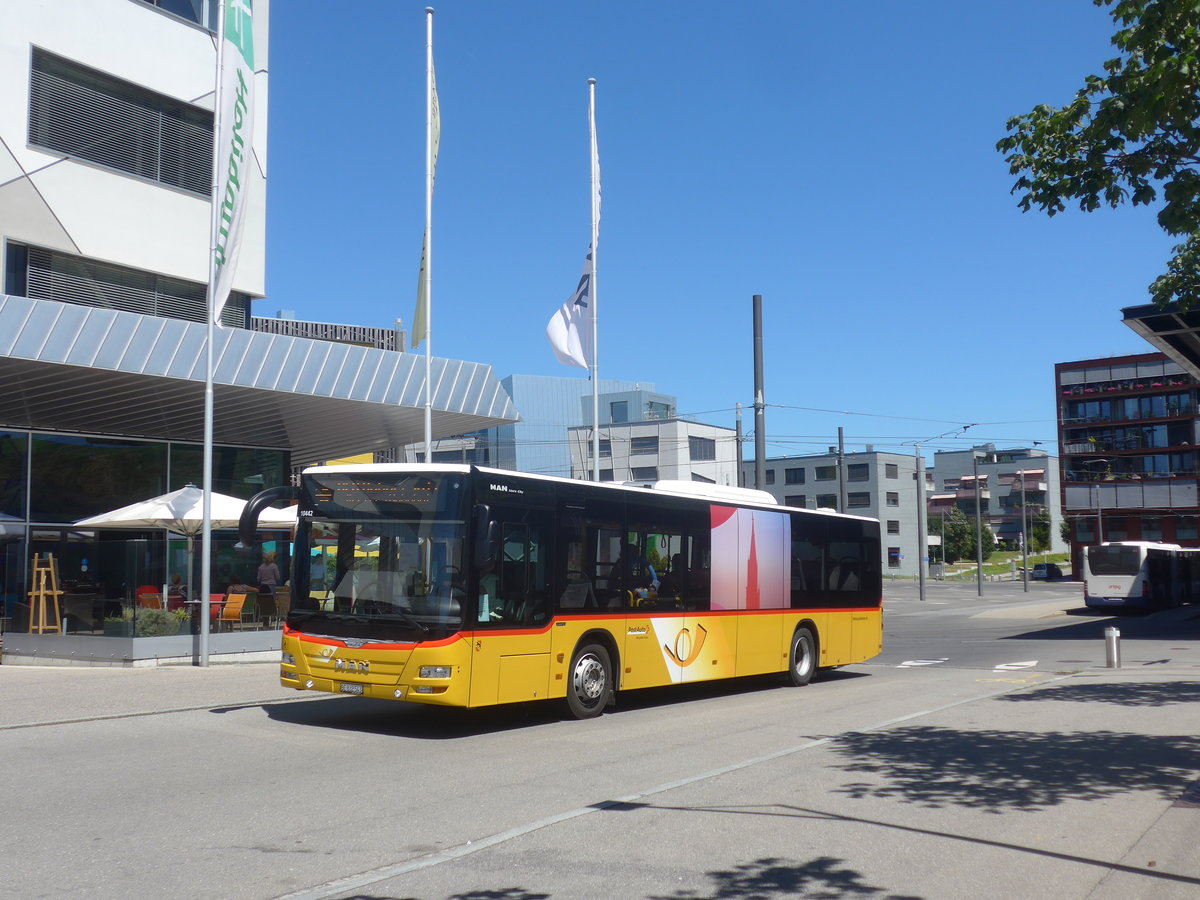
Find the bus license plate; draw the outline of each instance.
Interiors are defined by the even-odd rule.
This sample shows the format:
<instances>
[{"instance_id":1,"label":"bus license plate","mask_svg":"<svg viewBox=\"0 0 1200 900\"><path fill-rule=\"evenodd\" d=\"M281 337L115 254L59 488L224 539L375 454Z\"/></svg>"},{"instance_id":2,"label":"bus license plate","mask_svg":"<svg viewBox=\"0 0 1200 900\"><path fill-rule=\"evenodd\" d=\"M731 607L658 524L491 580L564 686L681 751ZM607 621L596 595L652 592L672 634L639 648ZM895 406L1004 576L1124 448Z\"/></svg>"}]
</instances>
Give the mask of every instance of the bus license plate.
<instances>
[{"instance_id":1,"label":"bus license plate","mask_svg":"<svg viewBox=\"0 0 1200 900\"><path fill-rule=\"evenodd\" d=\"M363 692L363 684L347 683L340 683L340 692L355 695L361 695Z\"/></svg>"}]
</instances>

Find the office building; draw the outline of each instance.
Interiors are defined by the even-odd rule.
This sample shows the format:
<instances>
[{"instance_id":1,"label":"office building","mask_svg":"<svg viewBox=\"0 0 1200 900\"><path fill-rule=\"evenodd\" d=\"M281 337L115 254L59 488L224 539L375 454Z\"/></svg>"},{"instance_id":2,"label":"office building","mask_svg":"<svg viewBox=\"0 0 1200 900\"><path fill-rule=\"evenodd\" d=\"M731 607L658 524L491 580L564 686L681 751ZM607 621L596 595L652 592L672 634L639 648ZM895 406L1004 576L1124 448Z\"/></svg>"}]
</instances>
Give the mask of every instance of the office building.
<instances>
[{"instance_id":1,"label":"office building","mask_svg":"<svg viewBox=\"0 0 1200 900\"><path fill-rule=\"evenodd\" d=\"M1197 412L1197 380L1191 369L1159 352L1058 363L1054 368L1058 401L1062 483L1062 507L1070 528L1075 571L1080 571L1081 547L1104 541L1133 540L1163 541L1198 547L1197 441L1200 436L1200 416ZM1176 326L1174 340L1185 330ZM1168 318L1150 313L1155 320Z\"/></svg>"},{"instance_id":2,"label":"office building","mask_svg":"<svg viewBox=\"0 0 1200 900\"><path fill-rule=\"evenodd\" d=\"M922 555L918 533L918 505L926 495L924 465L920 465L921 489L917 487L917 456L880 451L846 452L842 457L843 476L839 479L839 457L835 448L825 454L772 458L765 460L765 485L755 485L755 462L742 461L743 485L768 491L781 503L789 506L842 510L847 513L875 518L880 521L883 575L917 576Z\"/></svg>"},{"instance_id":3,"label":"office building","mask_svg":"<svg viewBox=\"0 0 1200 900\"><path fill-rule=\"evenodd\" d=\"M738 447L733 429L676 418L661 419L650 417L637 422L610 422L601 426L599 440L599 477L601 481L634 482L650 483L661 480L689 481L737 487ZM569 429L571 458L571 478L590 479L593 471L591 429L588 425Z\"/></svg>"},{"instance_id":4,"label":"office building","mask_svg":"<svg viewBox=\"0 0 1200 900\"><path fill-rule=\"evenodd\" d=\"M98 605L128 603L137 583L162 584L171 561L161 532L74 529L74 521L200 481L206 354L206 291L211 203L216 5L118 0L16 0L6 4L0 38L0 203L0 380L0 628L12 627L27 599L33 555L54 554L64 588L94 593ZM252 329L251 304L265 294L268 84L268 1L254 3L255 113L243 174L247 195L244 232L233 288L214 341L214 490L244 497L263 487L287 482L291 468L350 453L401 446L423 435L424 358L339 335ZM435 436L463 433L516 419L511 403L488 365L436 358L432 366ZM112 656L58 634L37 655ZM5 638L5 663L17 659L17 635ZM73 622L71 631L98 625L97 620Z\"/></svg>"},{"instance_id":5,"label":"office building","mask_svg":"<svg viewBox=\"0 0 1200 900\"><path fill-rule=\"evenodd\" d=\"M1046 451L1037 447L999 450L991 443L967 450L935 451L931 473L935 488L929 499L930 517L936 517L956 507L974 522L977 478L982 524L989 529L1001 549L1016 550L1021 547L1022 535L1031 533L1043 511L1049 516L1049 552L1065 552L1066 548L1060 533L1061 510L1057 461Z\"/></svg>"}]
</instances>

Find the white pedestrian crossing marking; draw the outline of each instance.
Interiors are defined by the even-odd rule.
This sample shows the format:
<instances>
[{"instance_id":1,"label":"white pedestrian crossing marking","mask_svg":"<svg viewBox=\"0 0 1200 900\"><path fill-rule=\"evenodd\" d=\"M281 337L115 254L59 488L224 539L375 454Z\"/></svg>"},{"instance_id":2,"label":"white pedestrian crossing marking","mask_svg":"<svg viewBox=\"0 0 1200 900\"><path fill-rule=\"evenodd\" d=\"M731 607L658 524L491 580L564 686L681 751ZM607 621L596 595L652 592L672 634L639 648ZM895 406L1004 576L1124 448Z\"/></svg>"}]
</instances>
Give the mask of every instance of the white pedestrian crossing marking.
<instances>
[{"instance_id":1,"label":"white pedestrian crossing marking","mask_svg":"<svg viewBox=\"0 0 1200 900\"><path fill-rule=\"evenodd\" d=\"M921 659L904 661L896 667L909 667L935 665L948 661L948 658L941 658L937 659Z\"/></svg>"},{"instance_id":2,"label":"white pedestrian crossing marking","mask_svg":"<svg viewBox=\"0 0 1200 900\"><path fill-rule=\"evenodd\" d=\"M1037 660L1000 664L995 666L994 671L1008 671L1032 668L1038 664Z\"/></svg>"}]
</instances>

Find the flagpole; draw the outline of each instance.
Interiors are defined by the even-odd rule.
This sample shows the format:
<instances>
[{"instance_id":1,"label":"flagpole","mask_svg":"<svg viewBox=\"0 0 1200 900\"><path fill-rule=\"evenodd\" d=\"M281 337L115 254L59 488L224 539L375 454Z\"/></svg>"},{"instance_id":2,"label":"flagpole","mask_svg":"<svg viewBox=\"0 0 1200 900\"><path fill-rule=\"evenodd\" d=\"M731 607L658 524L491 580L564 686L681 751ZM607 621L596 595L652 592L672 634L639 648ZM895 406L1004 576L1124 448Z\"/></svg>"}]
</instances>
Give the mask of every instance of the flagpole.
<instances>
[{"instance_id":1,"label":"flagpole","mask_svg":"<svg viewBox=\"0 0 1200 900\"><path fill-rule=\"evenodd\" d=\"M431 289L432 243L433 143L433 8L427 6L425 10L427 19L426 126L426 217L425 225L426 253L424 274L425 284L425 326L423 335L425 360L424 430L424 463L432 463L432 398L431 375L431 310L432 304Z\"/></svg>"},{"instance_id":2,"label":"flagpole","mask_svg":"<svg viewBox=\"0 0 1200 900\"><path fill-rule=\"evenodd\" d=\"M590 136L591 232L592 266L591 289L592 344L591 353L592 407L593 420L592 437L593 481L599 482L599 414L597 310L598 298L597 280L598 276L598 153L595 120L595 78L589 78L589 120Z\"/></svg>"},{"instance_id":3,"label":"flagpole","mask_svg":"<svg viewBox=\"0 0 1200 900\"><path fill-rule=\"evenodd\" d=\"M210 241L208 253L208 288L204 406L202 478L201 581L199 612L199 642L198 665L205 668L209 665L211 566L211 508L214 413L214 352L217 268L217 244L220 219L219 184L219 170L222 111L222 85L225 50L225 0L218 0L217 49L213 112L213 171L211 196Z\"/></svg>"}]
</instances>

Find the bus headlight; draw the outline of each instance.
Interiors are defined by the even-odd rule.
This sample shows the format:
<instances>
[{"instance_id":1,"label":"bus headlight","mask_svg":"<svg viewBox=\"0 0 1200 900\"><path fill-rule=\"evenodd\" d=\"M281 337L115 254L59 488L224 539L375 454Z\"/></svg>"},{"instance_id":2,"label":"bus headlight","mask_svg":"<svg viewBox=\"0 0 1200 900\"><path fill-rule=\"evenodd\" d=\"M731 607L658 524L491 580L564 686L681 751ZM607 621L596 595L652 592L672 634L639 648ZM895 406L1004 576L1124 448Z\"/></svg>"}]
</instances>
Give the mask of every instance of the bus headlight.
<instances>
[{"instance_id":1,"label":"bus headlight","mask_svg":"<svg viewBox=\"0 0 1200 900\"><path fill-rule=\"evenodd\" d=\"M451 667L447 666L421 666L419 669L419 677L423 679L447 679L451 677Z\"/></svg>"},{"instance_id":2,"label":"bus headlight","mask_svg":"<svg viewBox=\"0 0 1200 900\"><path fill-rule=\"evenodd\" d=\"M288 652L284 651L282 653L282 664L295 666L295 659L294 655Z\"/></svg>"}]
</instances>

